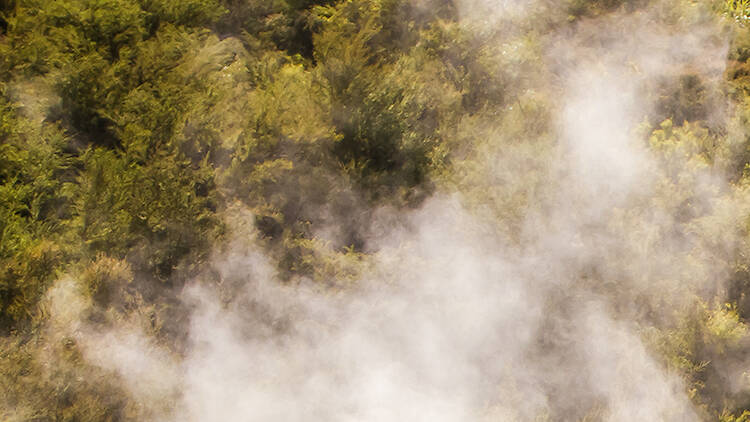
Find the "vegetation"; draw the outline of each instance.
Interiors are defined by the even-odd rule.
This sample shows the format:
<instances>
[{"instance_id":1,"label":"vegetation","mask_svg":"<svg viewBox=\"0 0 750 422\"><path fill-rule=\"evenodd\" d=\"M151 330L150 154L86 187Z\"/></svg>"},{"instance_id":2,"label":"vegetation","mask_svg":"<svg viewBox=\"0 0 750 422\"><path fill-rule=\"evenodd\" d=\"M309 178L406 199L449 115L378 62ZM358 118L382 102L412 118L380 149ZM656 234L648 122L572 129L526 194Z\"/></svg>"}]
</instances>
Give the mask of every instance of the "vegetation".
<instances>
[{"instance_id":1,"label":"vegetation","mask_svg":"<svg viewBox=\"0 0 750 422\"><path fill-rule=\"evenodd\" d=\"M376 208L414 210L437 191L464 191L463 201L511 244L523 241L525 217L544 209L550 163L557 143L554 116L560 108L557 72L547 59L556 34L581 28L598 17L637 14L652 2L623 0L569 0L561 7L539 1L532 10L486 27L465 21L455 1L439 0L0 0L0 421L149 420L150 414L106 371L86 362L71 335L50 335L49 291L57 280L74 278L82 295L93 303L85 318L103 327L125 319L143 321L157 341L176 354L182 349L186 308L176 300L185 284L199 274L210 279L211 252L230 238L227 227L237 207L250 209L261 244L285 282L307 278L334 289L355 278L373 249L367 242L368 221ZM642 314L637 319L643 339L667 370L681 377L704 420L750 421L750 384L732 389L724 383L720 364L750 351L750 207L735 226L725 227L718 216L731 200L746 201L750 182L750 6L743 0L696 2L671 1L659 12L676 20L695 19L695 10L719 24L730 41L725 73L717 85L692 70L643 84L655 108L640 127L644 144L661 164L656 193L613 216L611 230L626 226L633 237L640 235L634 217L656 206L678 217L646 246L673 254L691 275L662 274L665 290L675 286L666 282L718 278L702 263L722 261L731 268L727 285L698 291L688 283L675 288L691 298L686 304L644 299L637 289L615 288L611 295L638 303ZM728 185L722 192L698 192L699 177L706 168ZM721 239L730 232L742 236L735 252L722 254ZM680 245L659 243L671 230L691 233ZM488 155L522 167L496 169ZM603 276L594 269L580 277L593 285ZM716 256L692 256L690 248L716 251ZM711 115L715 109L727 110L727 119ZM699 196L708 194L712 205L700 205Z\"/></svg>"}]
</instances>

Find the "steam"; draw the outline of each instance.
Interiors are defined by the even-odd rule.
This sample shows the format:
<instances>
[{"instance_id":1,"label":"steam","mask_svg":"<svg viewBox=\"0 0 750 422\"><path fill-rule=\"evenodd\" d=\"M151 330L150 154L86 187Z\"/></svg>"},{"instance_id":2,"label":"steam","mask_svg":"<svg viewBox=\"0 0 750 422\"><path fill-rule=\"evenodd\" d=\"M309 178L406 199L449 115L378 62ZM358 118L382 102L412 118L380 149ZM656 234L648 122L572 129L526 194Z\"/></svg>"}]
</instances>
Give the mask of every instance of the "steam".
<instances>
[{"instance_id":1,"label":"steam","mask_svg":"<svg viewBox=\"0 0 750 422\"><path fill-rule=\"evenodd\" d=\"M212 265L220 281L218 287L199 278L189 285L181 299L192 309L185 352L179 356L162 349L135 324L115 328L102 335L65 315L89 362L116 371L137 400L151 410L154 420L177 421L246 420L382 421L573 420L592 418L615 421L697 420L681 379L665 369L642 342L641 330L659 312L669 313L727 273L726 262L733 246L731 239L723 252L684 234L685 226L675 213L685 199L668 177L664 165L635 130L653 107L641 94L644 84L687 67L714 82L721 74L725 52L723 44L709 34L713 31L686 24L660 29L659 21L645 15L611 17L581 25L574 34L560 34L548 42L550 76L564 80L557 116L557 142L538 154L554 157L543 179L546 186L532 198L520 227L523 237L513 242L497 234L501 229L479 217L461 192L442 192L415 211L400 214L388 209L373 213L368 248L377 252L365 260L361 277L350 286L333 289L305 280L282 284L245 223L237 226L235 239L216 253ZM735 193L708 167L687 182L716 216L725 238L734 239L732 221L744 197ZM504 145L489 140L487 159L496 167L521 166L513 183L524 183L524 164L502 162ZM72 287L62 285L50 295L64 299ZM519 2L502 2L505 9L521 14ZM71 309L53 305L52 314L67 315ZM697 274L684 268L707 268ZM239 214L240 223L252 216ZM475 7L461 2L466 11Z\"/></svg>"}]
</instances>

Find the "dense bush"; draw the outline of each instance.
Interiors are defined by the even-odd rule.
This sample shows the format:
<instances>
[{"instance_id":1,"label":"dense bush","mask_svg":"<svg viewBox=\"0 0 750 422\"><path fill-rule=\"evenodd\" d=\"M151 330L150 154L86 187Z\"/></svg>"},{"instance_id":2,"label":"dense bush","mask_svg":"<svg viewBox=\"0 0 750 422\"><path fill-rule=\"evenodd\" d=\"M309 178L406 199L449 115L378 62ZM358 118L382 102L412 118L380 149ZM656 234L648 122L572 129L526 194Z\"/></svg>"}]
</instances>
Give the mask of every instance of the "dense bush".
<instances>
[{"instance_id":1,"label":"dense bush","mask_svg":"<svg viewBox=\"0 0 750 422\"><path fill-rule=\"evenodd\" d=\"M0 392L0 420L143 420L150 417L110 374L85 362L73 336L49 336L51 286L70 277L87 305L79 318L96 327L137 320L175 354L184 346L187 309L176 300L186 280L199 276L219 284L207 265L213 249L227 240L226 225L236 207L250 210L256 235L282 281L309 279L334 289L354 279L372 251L367 235L372 215L378 209L401 210L418 207L436 190L464 192L462 200L508 244L520 244L527 234L526 219L556 205L542 200L554 190L553 155L560 148L555 117L560 105L559 35L585 31L592 18L642 13L649 2L636 0L537 2L524 14L475 18L456 2L443 0L0 0ZM750 416L750 388L725 388L718 362L735 360L750 348L750 287L748 219L730 224L715 216L730 199L743 203L750 178L750 35L745 1L705 2L712 21L720 19L730 43L725 78L716 85L693 69L666 72L641 86L653 106L641 127L643 145L655 159L653 197L635 199L632 209L614 209L609 234L638 237L643 247L671 254L688 275L643 276L645 282L695 295L669 315L659 310L663 302L645 298L638 289L608 284L595 264L581 266L580 282L638 305L640 334L664 367L682 377L694 403L706 420L745 421ZM730 266L729 285L692 293L690 280L714 277L705 262L722 262ZM655 207L675 217L641 240L636 216L647 215ZM660 11L676 22L687 21L696 1L660 2ZM731 232L743 239L731 256L719 239ZM707 177L722 181L723 190L696 190ZM660 241L676 232L681 242L665 245ZM617 276L632 275L629 268L614 268ZM633 253L624 237L619 253Z\"/></svg>"}]
</instances>

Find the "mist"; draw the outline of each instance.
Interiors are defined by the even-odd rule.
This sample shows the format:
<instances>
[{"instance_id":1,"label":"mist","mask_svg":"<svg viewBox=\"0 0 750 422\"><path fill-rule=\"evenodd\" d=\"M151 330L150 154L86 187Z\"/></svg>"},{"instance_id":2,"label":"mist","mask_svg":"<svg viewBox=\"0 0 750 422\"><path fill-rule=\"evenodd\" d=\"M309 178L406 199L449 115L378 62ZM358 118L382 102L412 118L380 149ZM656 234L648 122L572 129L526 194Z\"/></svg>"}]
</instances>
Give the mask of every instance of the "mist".
<instances>
[{"instance_id":1,"label":"mist","mask_svg":"<svg viewBox=\"0 0 750 422\"><path fill-rule=\"evenodd\" d=\"M479 152L481 185L468 188L462 180L442 183L416 210L356 203L356 219L367 253L356 258L351 278L318 281L303 277L283 280L254 223L255 215L239 202L222 211L230 235L212 250L209 268L187 282L177 299L187 312L184 340L176 351L151 338L137 317L106 328L88 322L84 314L94 305L77 296L75 282L62 280L49 293L52 332L66 333L76 339L87 362L113 373L152 421L270 420L283 421L486 421L596 420L694 421L704 416L692 403L686 380L659 356L649 330L670 327L669 318L703 299L726 295L726 284L744 232L739 221L748 211L747 193L729 182L720 159L696 162L697 153L644 135L643 126L664 130L666 139L679 124L654 121L659 105L645 88L688 74L701 76L709 91L719 89L729 46L716 21L702 18L699 4L692 16L671 23L667 3L658 2L635 13L617 10L542 37L542 69L535 77L538 90L553 90L549 128L542 138L494 136L492 119L460 121L460 127L477 124L487 138L470 140ZM538 12L541 2L456 2L461 26L491 32L494 24L516 34L512 21ZM485 198L502 197L509 191L525 192L519 218L499 220L489 217L506 212ZM727 382L738 382L747 362L742 358L725 367ZM335 234L352 222L329 218L322 232ZM721 122L730 111L718 101L707 120ZM534 154L518 156L528 146Z\"/></svg>"}]
</instances>

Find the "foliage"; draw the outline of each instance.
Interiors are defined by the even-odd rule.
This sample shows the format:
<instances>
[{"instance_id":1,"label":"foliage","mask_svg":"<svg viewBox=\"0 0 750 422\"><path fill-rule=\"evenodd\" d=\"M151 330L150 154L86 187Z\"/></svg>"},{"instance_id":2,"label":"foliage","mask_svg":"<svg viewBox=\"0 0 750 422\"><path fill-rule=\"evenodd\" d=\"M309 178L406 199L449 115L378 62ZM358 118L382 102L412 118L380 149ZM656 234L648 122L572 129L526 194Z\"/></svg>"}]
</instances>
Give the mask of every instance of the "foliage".
<instances>
[{"instance_id":1,"label":"foliage","mask_svg":"<svg viewBox=\"0 0 750 422\"><path fill-rule=\"evenodd\" d=\"M61 132L46 125L37 129L20 115L16 107L3 97L0 101L0 221L1 234L0 245L0 326L4 331L14 324L29 320L34 312L34 305L44 293L64 253L62 247L56 243L62 221L67 215L68 200L61 193L69 162L62 150L65 140Z\"/></svg>"},{"instance_id":2,"label":"foliage","mask_svg":"<svg viewBox=\"0 0 750 422\"><path fill-rule=\"evenodd\" d=\"M554 160L562 145L556 135L560 70L556 67L558 34L573 33L598 16L638 14L648 2L637 0L564 1L560 8L538 1L528 14L474 20L463 16L457 1L437 0L0 0L0 392L0 420L143 420L149 418L110 373L86 363L73 336L49 335L52 322L45 299L56 279L73 277L89 305L85 322L99 328L125 320L142 323L169 350L183 351L188 307L177 300L185 281L199 276L220 285L209 264L212 249L225 247L230 235L257 238L283 281L311 280L333 290L346 288L367 268L372 246L367 244L369 225L376 210L416 208L433 192L464 191L463 201L508 244L519 244L528 234L529 220L560 204L545 200L555 188ZM750 345L747 322L750 317L750 219L730 219L728 208L737 204L750 216L750 33L746 0L711 2L715 16L729 17L724 23L730 42L725 80L715 85L692 69L667 72L643 85L644 95L655 104L641 128L642 146L655 161L647 170L655 181L648 194L634 197L630 209L612 209L605 229L623 243L610 248L624 254L650 254L655 261L668 258L677 271L638 274L612 264L606 277L595 264L580 264L580 281L635 305L643 337L669 373L680 376L705 420L746 421L750 414L750 383L731 389L722 384L725 362L737 362ZM685 20L699 5L677 0L659 6L676 21ZM670 215L652 231L637 224L655 208ZM232 231L237 207L250 211L252 229ZM694 292L697 281L726 277L729 284ZM686 303L665 303L672 291L699 295ZM663 287L666 298L643 298L643 290ZM718 262L730 268L731 274L713 274ZM595 408L589 412L592 419L607 412ZM717 117L726 108L728 119Z\"/></svg>"}]
</instances>

